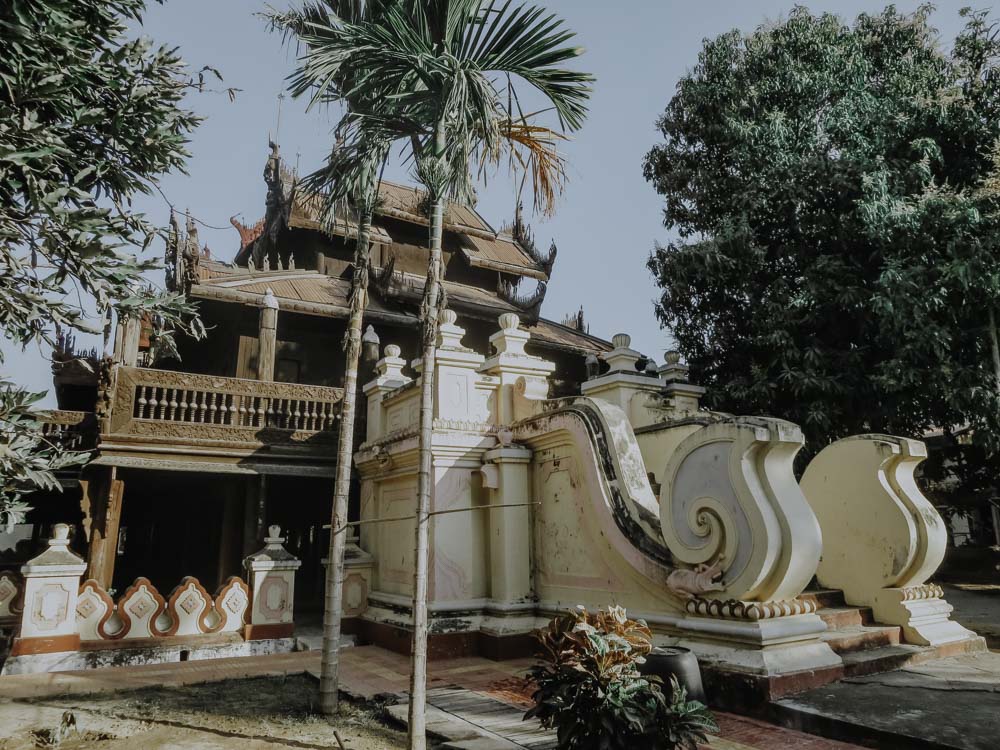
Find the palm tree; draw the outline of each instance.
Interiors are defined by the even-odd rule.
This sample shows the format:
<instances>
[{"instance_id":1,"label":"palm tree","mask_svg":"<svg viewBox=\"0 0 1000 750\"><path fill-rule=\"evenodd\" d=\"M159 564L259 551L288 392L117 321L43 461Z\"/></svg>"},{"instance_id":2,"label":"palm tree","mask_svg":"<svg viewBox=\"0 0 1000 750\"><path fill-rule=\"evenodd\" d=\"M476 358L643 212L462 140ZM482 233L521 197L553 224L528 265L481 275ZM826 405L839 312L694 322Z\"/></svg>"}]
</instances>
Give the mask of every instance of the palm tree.
<instances>
[{"instance_id":1,"label":"palm tree","mask_svg":"<svg viewBox=\"0 0 1000 750\"><path fill-rule=\"evenodd\" d=\"M579 48L565 45L574 35L562 29L562 21L537 7L485 0L387 0L379 5L379 19L338 23L322 31L322 44L312 49L314 73L331 87L339 84L338 97L350 103L358 128L376 126L393 137L409 137L418 177L427 190L430 213L428 274L422 303L423 344L418 491L416 500L415 563L413 602L413 655L410 691L410 747L425 747L428 522L431 487L431 446L437 327L440 302L443 213L447 199L468 200L472 193L471 159L493 159L508 143L542 143L524 122L502 106L503 81L519 80L535 88L551 103L563 129L578 130L585 117L591 76L558 67L582 53ZM547 184L537 176L547 166L543 154L555 152L542 147L538 152L528 146L528 159L535 173L534 186Z\"/></svg>"},{"instance_id":2,"label":"palm tree","mask_svg":"<svg viewBox=\"0 0 1000 750\"><path fill-rule=\"evenodd\" d=\"M433 393L440 294L443 212L449 193L462 200L471 194L470 158L479 143L486 152L498 151L503 120L498 76L512 76L532 86L551 102L564 129L577 130L585 118L590 76L557 67L581 54L579 48L564 45L574 35L561 29L562 21L538 8L478 0L425 0L388 9L384 25L360 27L355 51L383 86L398 93L398 104L423 132L412 137L417 173L428 192L430 215L428 271L422 307L423 343L413 605L413 634L409 718L410 749L421 750L426 746L425 729L427 647L428 526L432 476Z\"/></svg>"},{"instance_id":3,"label":"palm tree","mask_svg":"<svg viewBox=\"0 0 1000 750\"><path fill-rule=\"evenodd\" d=\"M310 107L321 103L344 102L347 110L326 165L306 178L302 186L325 195L323 224L332 225L340 220L338 213L347 203L353 211L357 227L348 323L345 338L345 375L337 460L325 594L320 697L321 710L327 715L336 713L339 703L339 647L342 631L344 560L347 536L348 505L356 415L357 385L364 311L367 305L371 227L377 201L381 171L389 151L390 137L374 124L367 128L354 116L351 100L341 93L355 86L348 76L359 72L345 67L333 74L315 67L315 50L323 50L323 32L342 23L377 23L383 3L358 0L325 0L321 3L307 3L300 9L265 14L274 27L298 38L308 49L289 86L294 97L310 94ZM346 142L349 133L354 136L353 142Z\"/></svg>"}]
</instances>

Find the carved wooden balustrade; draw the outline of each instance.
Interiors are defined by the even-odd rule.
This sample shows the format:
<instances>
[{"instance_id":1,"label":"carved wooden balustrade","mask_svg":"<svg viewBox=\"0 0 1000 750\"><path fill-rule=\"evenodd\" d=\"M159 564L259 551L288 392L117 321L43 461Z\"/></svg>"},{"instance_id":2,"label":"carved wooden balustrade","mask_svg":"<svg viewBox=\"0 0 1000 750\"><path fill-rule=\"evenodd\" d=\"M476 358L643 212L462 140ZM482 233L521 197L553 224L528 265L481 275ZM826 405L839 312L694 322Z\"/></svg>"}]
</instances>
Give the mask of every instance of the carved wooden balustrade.
<instances>
[{"instance_id":1,"label":"carved wooden balustrade","mask_svg":"<svg viewBox=\"0 0 1000 750\"><path fill-rule=\"evenodd\" d=\"M303 446L322 445L327 452L335 438L343 391L339 388L252 380L123 366L117 366L112 375L110 407L102 428L102 452L109 444L146 442L233 447L253 450L265 446Z\"/></svg>"},{"instance_id":2,"label":"carved wooden balustrade","mask_svg":"<svg viewBox=\"0 0 1000 750\"><path fill-rule=\"evenodd\" d=\"M55 410L46 412L42 416L41 433L48 442L70 451L82 451L91 450L96 446L97 428L97 422L95 416L92 412Z\"/></svg>"}]
</instances>

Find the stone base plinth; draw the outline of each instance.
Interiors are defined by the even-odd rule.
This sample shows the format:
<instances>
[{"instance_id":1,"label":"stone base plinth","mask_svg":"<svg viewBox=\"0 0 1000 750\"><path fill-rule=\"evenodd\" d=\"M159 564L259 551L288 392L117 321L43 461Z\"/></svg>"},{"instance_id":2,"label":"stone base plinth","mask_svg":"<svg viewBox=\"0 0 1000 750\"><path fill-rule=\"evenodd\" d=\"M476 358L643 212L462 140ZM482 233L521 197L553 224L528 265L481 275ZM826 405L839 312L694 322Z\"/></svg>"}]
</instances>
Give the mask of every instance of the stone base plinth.
<instances>
[{"instance_id":1,"label":"stone base plinth","mask_svg":"<svg viewBox=\"0 0 1000 750\"><path fill-rule=\"evenodd\" d=\"M941 589L935 585L910 588L890 588L877 591L872 606L875 619L881 623L897 625L902 629L903 638L907 643L926 646L938 646L977 637L976 634L949 618L954 608L940 596L918 596L925 591L934 594L940 593Z\"/></svg>"},{"instance_id":2,"label":"stone base plinth","mask_svg":"<svg viewBox=\"0 0 1000 750\"><path fill-rule=\"evenodd\" d=\"M681 617L676 627L680 632L676 644L691 649L702 661L730 669L770 676L842 667L842 660L830 647L818 638L828 629L826 623L814 613L752 621L694 616Z\"/></svg>"},{"instance_id":3,"label":"stone base plinth","mask_svg":"<svg viewBox=\"0 0 1000 750\"><path fill-rule=\"evenodd\" d=\"M295 638L245 641L240 636L207 636L195 638L173 637L122 641L82 642L79 650L59 653L28 653L10 656L4 663L0 675L26 674L69 671L185 661L194 661L218 658L267 655L278 653L289 653L297 650Z\"/></svg>"},{"instance_id":4,"label":"stone base plinth","mask_svg":"<svg viewBox=\"0 0 1000 750\"><path fill-rule=\"evenodd\" d=\"M535 651L534 630L547 624L547 618L538 616L534 602L508 603L482 599L459 603L430 603L429 615L428 655L430 659L455 658L465 656L482 656L497 660L532 656ZM409 599L398 595L375 592L369 596L367 609L363 616L351 621L351 632L356 633L362 643L375 645L403 654L410 654L412 647L412 624Z\"/></svg>"}]
</instances>

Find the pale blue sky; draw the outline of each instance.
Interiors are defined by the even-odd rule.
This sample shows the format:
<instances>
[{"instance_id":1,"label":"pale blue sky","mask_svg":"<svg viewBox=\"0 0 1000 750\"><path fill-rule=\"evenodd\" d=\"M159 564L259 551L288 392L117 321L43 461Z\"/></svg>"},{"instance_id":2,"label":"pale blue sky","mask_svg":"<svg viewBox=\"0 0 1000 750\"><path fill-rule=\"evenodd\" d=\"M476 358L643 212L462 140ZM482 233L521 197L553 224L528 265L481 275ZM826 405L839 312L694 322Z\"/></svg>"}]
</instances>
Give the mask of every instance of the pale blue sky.
<instances>
[{"instance_id":1,"label":"pale blue sky","mask_svg":"<svg viewBox=\"0 0 1000 750\"><path fill-rule=\"evenodd\" d=\"M660 198L642 178L642 156L659 139L654 125L683 73L695 64L702 40L736 28L747 31L786 12L795 4L784 0L623 0L613 3L591 0L537 0L566 19L586 50L579 66L597 76L588 123L564 149L571 164L571 181L554 219L532 219L538 243L544 249L554 237L560 252L543 310L546 317L558 320L583 305L592 333L608 338L620 331L632 334L634 347L659 359L670 340L655 320L652 304L657 292L644 263L656 240L665 241ZM227 221L232 214L254 222L263 214L265 188L261 176L267 152L268 132L275 129L277 97L294 65L294 53L253 14L265 6L258 0L166 0L165 5L150 4L144 31L160 42L179 46L192 69L211 64L223 73L226 85L243 89L234 103L218 93L192 96L191 106L207 118L193 137L188 176L171 175L161 183L169 200L222 230L199 229L215 256L230 261L238 247L238 237ZM305 112L303 101L284 100L279 137L283 153L293 165L297 157L303 172L318 164L326 150L333 113ZM48 364L39 351L6 351L9 375L34 389L51 388ZM480 191L479 211L496 227L508 220L513 213L513 188L507 179L495 179ZM858 12L880 10L885 3L850 0L801 3L816 11L831 11L852 19ZM947 44L960 26L958 11L966 2L939 2L935 20ZM168 207L158 196L139 203L154 219L166 222ZM390 168L389 177L407 180L405 167ZM911 10L919 2L896 2L897 8ZM287 0L271 0L275 7L287 5Z\"/></svg>"}]
</instances>

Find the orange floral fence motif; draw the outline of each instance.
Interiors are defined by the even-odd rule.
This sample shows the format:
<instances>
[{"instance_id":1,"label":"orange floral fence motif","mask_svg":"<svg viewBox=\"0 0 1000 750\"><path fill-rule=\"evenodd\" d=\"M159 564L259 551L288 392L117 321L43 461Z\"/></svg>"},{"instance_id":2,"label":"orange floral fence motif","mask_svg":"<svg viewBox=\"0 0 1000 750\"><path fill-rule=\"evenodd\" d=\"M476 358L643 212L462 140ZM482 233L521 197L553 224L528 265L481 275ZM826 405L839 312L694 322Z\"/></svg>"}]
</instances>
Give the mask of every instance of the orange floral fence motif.
<instances>
[{"instance_id":1,"label":"orange floral fence motif","mask_svg":"<svg viewBox=\"0 0 1000 750\"><path fill-rule=\"evenodd\" d=\"M213 598L195 577L185 577L166 600L146 578L138 578L115 603L99 583L91 579L84 582L79 589L76 610L77 627L82 641L120 641L175 636L209 635L219 633L238 633L242 631L250 601L250 588L240 577L230 577Z\"/></svg>"}]
</instances>

